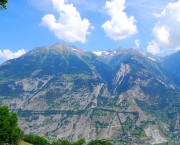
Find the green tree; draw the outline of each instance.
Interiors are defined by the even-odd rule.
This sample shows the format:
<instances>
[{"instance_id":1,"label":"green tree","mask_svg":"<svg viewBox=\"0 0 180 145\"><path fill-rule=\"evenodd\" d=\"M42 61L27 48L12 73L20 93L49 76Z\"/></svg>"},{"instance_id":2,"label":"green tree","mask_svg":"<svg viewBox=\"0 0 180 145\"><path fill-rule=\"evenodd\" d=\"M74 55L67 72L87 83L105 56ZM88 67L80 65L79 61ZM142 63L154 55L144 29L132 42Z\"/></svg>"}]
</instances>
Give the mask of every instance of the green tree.
<instances>
[{"instance_id":1,"label":"green tree","mask_svg":"<svg viewBox=\"0 0 180 145\"><path fill-rule=\"evenodd\" d=\"M24 136L23 140L34 145L50 145L50 144L47 139L44 138L36 135L31 134L28 134L24 135Z\"/></svg>"},{"instance_id":2,"label":"green tree","mask_svg":"<svg viewBox=\"0 0 180 145\"><path fill-rule=\"evenodd\" d=\"M113 145L113 144L107 141L99 140L95 140L90 142L86 145Z\"/></svg>"},{"instance_id":3,"label":"green tree","mask_svg":"<svg viewBox=\"0 0 180 145\"><path fill-rule=\"evenodd\" d=\"M8 0L0 0L0 10L5 9L6 9L6 5L8 2Z\"/></svg>"},{"instance_id":4,"label":"green tree","mask_svg":"<svg viewBox=\"0 0 180 145\"><path fill-rule=\"evenodd\" d=\"M10 143L8 144L18 145L19 141L22 139L23 135L23 133L20 128L19 128L17 123L18 121L17 115L14 113L9 112L9 110L7 106L4 106L0 107L0 144Z\"/></svg>"},{"instance_id":5,"label":"green tree","mask_svg":"<svg viewBox=\"0 0 180 145\"><path fill-rule=\"evenodd\" d=\"M53 142L52 145L85 145L85 139L82 138L77 141L72 143L66 140L58 140Z\"/></svg>"},{"instance_id":6,"label":"green tree","mask_svg":"<svg viewBox=\"0 0 180 145\"><path fill-rule=\"evenodd\" d=\"M72 143L66 140L58 140L56 141L55 141L51 144L54 145L72 145Z\"/></svg>"},{"instance_id":7,"label":"green tree","mask_svg":"<svg viewBox=\"0 0 180 145\"><path fill-rule=\"evenodd\" d=\"M86 143L85 139L82 138L77 141L71 144L74 145L84 145Z\"/></svg>"}]
</instances>

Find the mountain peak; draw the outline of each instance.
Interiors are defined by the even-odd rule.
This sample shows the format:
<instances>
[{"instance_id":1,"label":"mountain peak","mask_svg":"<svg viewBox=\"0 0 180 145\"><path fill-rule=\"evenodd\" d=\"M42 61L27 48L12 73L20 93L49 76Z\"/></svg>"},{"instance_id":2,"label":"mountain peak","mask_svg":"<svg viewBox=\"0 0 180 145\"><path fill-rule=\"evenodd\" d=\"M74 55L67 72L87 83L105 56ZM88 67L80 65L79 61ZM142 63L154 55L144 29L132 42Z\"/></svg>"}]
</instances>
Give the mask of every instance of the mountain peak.
<instances>
[{"instance_id":1,"label":"mountain peak","mask_svg":"<svg viewBox=\"0 0 180 145\"><path fill-rule=\"evenodd\" d=\"M45 54L43 53L48 54L55 54L70 53L80 53L83 51L79 49L74 47L69 46L64 43L58 43L51 46L48 46L38 47L34 49L28 53L26 54L28 55L32 55Z\"/></svg>"}]
</instances>

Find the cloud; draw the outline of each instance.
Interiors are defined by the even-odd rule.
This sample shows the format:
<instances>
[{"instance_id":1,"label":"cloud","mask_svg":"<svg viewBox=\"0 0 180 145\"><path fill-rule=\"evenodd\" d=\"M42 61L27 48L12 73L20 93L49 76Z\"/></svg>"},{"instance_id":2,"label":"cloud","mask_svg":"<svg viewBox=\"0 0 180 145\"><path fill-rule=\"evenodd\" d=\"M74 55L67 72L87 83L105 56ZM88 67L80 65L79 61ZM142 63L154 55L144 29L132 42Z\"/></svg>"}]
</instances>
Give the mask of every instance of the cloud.
<instances>
[{"instance_id":1,"label":"cloud","mask_svg":"<svg viewBox=\"0 0 180 145\"><path fill-rule=\"evenodd\" d=\"M7 60L9 59L13 59L19 57L24 54L26 53L24 49L19 50L16 52L12 52L12 51L8 49L3 49L5 50L0 50L0 57Z\"/></svg>"},{"instance_id":2,"label":"cloud","mask_svg":"<svg viewBox=\"0 0 180 145\"><path fill-rule=\"evenodd\" d=\"M124 12L125 8L125 0L112 0L110 1L106 1L105 8L106 9L108 14L110 15L111 19L112 20L107 20L102 26L102 27L107 35L109 37L114 40L120 40L128 38L137 33L137 27L135 23L136 20L135 19L133 16L128 17L126 13Z\"/></svg>"},{"instance_id":3,"label":"cloud","mask_svg":"<svg viewBox=\"0 0 180 145\"><path fill-rule=\"evenodd\" d=\"M76 6L79 8L80 8L81 11L98 11L99 9L98 8L102 5L103 1L98 1L97 3L97 0L68 0L71 2Z\"/></svg>"},{"instance_id":4,"label":"cloud","mask_svg":"<svg viewBox=\"0 0 180 145\"><path fill-rule=\"evenodd\" d=\"M42 20L41 24L46 27L51 31L53 32L56 37L65 41L71 42L75 42L78 41L84 43L86 42L86 38L89 33L90 33L89 30L94 28L92 27L88 19L84 18L83 20L80 15L80 14L77 10L72 3L67 3L67 0L51 0L52 3L54 8L59 15L59 17L57 18L52 14L48 14L43 17Z\"/></svg>"},{"instance_id":5,"label":"cloud","mask_svg":"<svg viewBox=\"0 0 180 145\"><path fill-rule=\"evenodd\" d=\"M180 34L180 28L179 30L180 22L180 0L179 1L172 3L168 3L165 7L161 12L161 13L155 15L158 20L158 21L155 25L152 32L153 38L148 44L147 51L153 53L165 54L179 50L180 50L180 40L179 42Z\"/></svg>"},{"instance_id":6,"label":"cloud","mask_svg":"<svg viewBox=\"0 0 180 145\"><path fill-rule=\"evenodd\" d=\"M153 40L152 41L148 43L147 52L154 53L152 54L162 53L162 52L158 44Z\"/></svg>"},{"instance_id":7,"label":"cloud","mask_svg":"<svg viewBox=\"0 0 180 145\"><path fill-rule=\"evenodd\" d=\"M135 48L139 48L140 46L140 40L136 39L134 43L135 43Z\"/></svg>"}]
</instances>

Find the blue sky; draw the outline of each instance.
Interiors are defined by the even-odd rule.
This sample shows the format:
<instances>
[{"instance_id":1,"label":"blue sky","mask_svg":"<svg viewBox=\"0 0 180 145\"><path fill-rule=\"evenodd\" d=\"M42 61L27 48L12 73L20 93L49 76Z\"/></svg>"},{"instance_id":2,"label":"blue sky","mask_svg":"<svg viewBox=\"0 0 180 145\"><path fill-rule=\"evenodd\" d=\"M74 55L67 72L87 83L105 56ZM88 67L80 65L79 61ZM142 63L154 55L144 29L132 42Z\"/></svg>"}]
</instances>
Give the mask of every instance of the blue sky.
<instances>
[{"instance_id":1,"label":"blue sky","mask_svg":"<svg viewBox=\"0 0 180 145\"><path fill-rule=\"evenodd\" d=\"M15 58L31 50L36 47L52 45L56 43L65 42L70 45L78 47L87 51L91 50L94 51L109 49L115 49L120 47L125 48L133 48L142 49L149 52L160 55L163 54L168 54L180 50L180 44L179 40L180 36L180 0L158 0L154 1L146 0L70 0L16 0L18 1L9 0L8 9L6 10L0 11L0 63L8 59Z\"/></svg>"}]
</instances>

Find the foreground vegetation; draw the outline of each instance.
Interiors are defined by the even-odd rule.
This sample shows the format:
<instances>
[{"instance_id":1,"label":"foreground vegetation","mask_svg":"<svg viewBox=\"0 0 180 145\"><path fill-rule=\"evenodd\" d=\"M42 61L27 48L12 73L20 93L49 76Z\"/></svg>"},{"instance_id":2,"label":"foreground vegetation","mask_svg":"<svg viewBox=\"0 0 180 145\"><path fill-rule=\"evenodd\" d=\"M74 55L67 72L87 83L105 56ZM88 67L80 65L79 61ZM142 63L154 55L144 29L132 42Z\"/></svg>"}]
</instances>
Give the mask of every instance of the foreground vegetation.
<instances>
[{"instance_id":1,"label":"foreground vegetation","mask_svg":"<svg viewBox=\"0 0 180 145\"><path fill-rule=\"evenodd\" d=\"M18 145L19 141L22 140L23 136L23 133L20 128L19 128L17 123L18 121L17 115L14 113L9 112L9 110L7 106L2 106L4 107L0 107L0 145L2 145L6 143L8 143L14 145Z\"/></svg>"},{"instance_id":2,"label":"foreground vegetation","mask_svg":"<svg viewBox=\"0 0 180 145\"><path fill-rule=\"evenodd\" d=\"M21 140L20 145L32 145L32 144L22 141Z\"/></svg>"},{"instance_id":3,"label":"foreground vegetation","mask_svg":"<svg viewBox=\"0 0 180 145\"><path fill-rule=\"evenodd\" d=\"M85 143L87 142L83 139L79 139L79 140L75 142L71 142L66 140L58 140L51 143L49 141L42 137L36 136L38 135L28 134L30 135L25 135L24 137L24 141L25 141L34 145L112 145L112 143L105 141L99 140L95 140L88 143Z\"/></svg>"}]
</instances>

